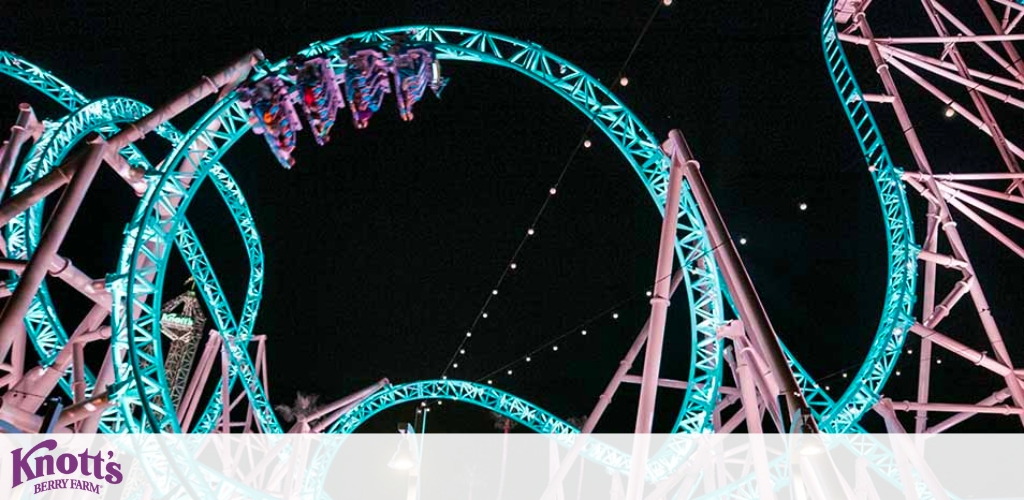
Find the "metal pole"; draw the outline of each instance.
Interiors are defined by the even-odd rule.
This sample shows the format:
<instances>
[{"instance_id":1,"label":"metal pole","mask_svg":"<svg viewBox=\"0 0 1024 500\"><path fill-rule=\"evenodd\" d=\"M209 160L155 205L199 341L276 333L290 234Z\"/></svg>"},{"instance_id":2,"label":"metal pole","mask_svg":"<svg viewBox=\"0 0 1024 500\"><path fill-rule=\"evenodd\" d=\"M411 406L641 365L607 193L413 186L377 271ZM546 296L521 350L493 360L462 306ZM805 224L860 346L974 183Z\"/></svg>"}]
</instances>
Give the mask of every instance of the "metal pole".
<instances>
[{"instance_id":1,"label":"metal pole","mask_svg":"<svg viewBox=\"0 0 1024 500\"><path fill-rule=\"evenodd\" d=\"M541 499L551 499L555 493L555 485L561 485L587 441L586 436L591 434L611 402L620 385L629 378L628 373L640 351L646 342L651 323L650 316L637 336L604 390L594 408L587 417L581 430L564 460L561 461L559 469L548 485ZM671 279L670 292L673 296L683 278L682 270L677 270Z\"/></svg>"},{"instance_id":2,"label":"metal pole","mask_svg":"<svg viewBox=\"0 0 1024 500\"><path fill-rule=\"evenodd\" d=\"M97 134L89 142L88 152L66 191L61 198L42 236L39 244L24 271L14 292L6 303L0 316L0 359L6 356L10 349L21 322L52 261L68 230L101 163L106 144Z\"/></svg>"},{"instance_id":3,"label":"metal pole","mask_svg":"<svg viewBox=\"0 0 1024 500\"><path fill-rule=\"evenodd\" d=\"M22 146L31 135L31 127L36 121L32 108L27 104L21 104L19 107L19 114L15 124L11 129L11 135L6 147L5 147L0 155L0 194L6 189L16 160L20 152Z\"/></svg>"},{"instance_id":4,"label":"metal pole","mask_svg":"<svg viewBox=\"0 0 1024 500\"><path fill-rule=\"evenodd\" d=\"M766 360L787 402L790 420L798 414L803 420L800 431L817 433L817 426L813 419L809 408L790 369L772 326L729 233L699 170L699 163L693 159L693 155L680 132L673 130L670 134L672 145L684 161L684 172L691 191L703 216L714 253L737 306L744 325ZM784 424L782 432L788 430L789 424Z\"/></svg>"},{"instance_id":5,"label":"metal pole","mask_svg":"<svg viewBox=\"0 0 1024 500\"><path fill-rule=\"evenodd\" d=\"M651 301L650 325L646 344L644 368L634 434L630 474L626 499L631 500L638 500L642 499L650 434L652 430L666 320L671 291L670 278L672 271L682 183L681 160L673 153L669 168L669 176L659 246L659 251Z\"/></svg>"}]
</instances>

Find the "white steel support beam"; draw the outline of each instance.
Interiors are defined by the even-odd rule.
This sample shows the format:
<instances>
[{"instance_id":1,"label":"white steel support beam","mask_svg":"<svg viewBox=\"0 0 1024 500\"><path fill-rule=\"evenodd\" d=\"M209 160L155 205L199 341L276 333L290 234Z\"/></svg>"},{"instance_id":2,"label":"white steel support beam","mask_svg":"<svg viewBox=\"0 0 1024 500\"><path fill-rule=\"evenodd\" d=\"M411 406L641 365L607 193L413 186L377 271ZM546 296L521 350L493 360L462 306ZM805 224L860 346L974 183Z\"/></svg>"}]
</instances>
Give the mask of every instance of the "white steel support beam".
<instances>
[{"instance_id":1,"label":"white steel support beam","mask_svg":"<svg viewBox=\"0 0 1024 500\"><path fill-rule=\"evenodd\" d=\"M683 159L679 150L669 150L669 175L656 269L652 291L650 316L639 401L634 431L630 475L627 487L626 500L642 500L644 490L646 467L653 422L662 354L664 335L671 292L670 280L673 272L673 263L681 196L683 173ZM670 140L676 139L681 138L678 131L671 131Z\"/></svg>"},{"instance_id":2,"label":"white steel support beam","mask_svg":"<svg viewBox=\"0 0 1024 500\"><path fill-rule=\"evenodd\" d=\"M783 423L782 432L789 432L789 426L796 424L799 432L817 432L817 425L795 378L790 369L772 326L723 220L699 170L699 164L694 158L688 146L680 133L675 130L670 133L674 161L681 161L691 191L705 221L709 239L716 258L748 334L759 352L763 355L787 404L789 421Z\"/></svg>"}]
</instances>

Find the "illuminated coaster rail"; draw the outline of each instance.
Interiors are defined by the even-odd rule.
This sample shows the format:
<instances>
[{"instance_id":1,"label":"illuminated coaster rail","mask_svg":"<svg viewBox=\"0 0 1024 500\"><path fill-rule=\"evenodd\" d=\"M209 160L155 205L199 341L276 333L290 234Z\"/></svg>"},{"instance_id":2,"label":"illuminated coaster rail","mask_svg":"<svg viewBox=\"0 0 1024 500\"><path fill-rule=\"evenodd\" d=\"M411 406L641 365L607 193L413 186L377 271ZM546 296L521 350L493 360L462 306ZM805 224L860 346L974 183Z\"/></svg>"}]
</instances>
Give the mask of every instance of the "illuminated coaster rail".
<instances>
[{"instance_id":1,"label":"illuminated coaster rail","mask_svg":"<svg viewBox=\"0 0 1024 500\"><path fill-rule=\"evenodd\" d=\"M633 166L661 211L668 197L668 160L656 141L628 109L605 88L570 63L536 46L498 35L466 29L422 26L361 33L330 42L315 44L295 58L263 67L240 92L225 95L188 133L176 140L174 153L160 166L167 170L137 169L153 174L146 180L144 198L131 222L117 271L109 281L114 352L127 358L113 367L121 392L117 402L126 421L119 423L126 430L182 431L181 417L167 391L167 374L160 357L159 302L170 245L177 241L193 273L203 275L200 290L218 328L224 332L224 353L229 360L218 391L230 391L235 381L240 381L259 427L272 433L280 430L266 400L259 374L238 341L250 335L263 262L255 263L250 282L256 281L255 303L251 291L241 320L236 321L210 267L183 215L202 181L209 175L233 189L216 163L252 125L260 128L278 159L290 166L296 131L301 129L296 103L300 106L318 142L325 143L339 108L348 105L357 128L364 127L387 93L395 92L403 119L411 118L411 107L430 86L438 92L442 85L436 61L443 59L482 62L513 69L538 81L571 102L603 130ZM865 150L882 205L888 238L890 265L886 307L868 359L846 394L836 403L826 396L783 346L783 353L812 412L825 431L858 431L857 422L879 399L881 387L892 372L906 332L913 322L916 247L901 178L912 179L893 166L866 102L889 102L860 92L844 56L834 22L823 21L823 42L836 85ZM713 422L726 399L721 384L723 298L733 302L723 289L704 226L688 184L681 188L678 229L673 246L683 270L680 275L690 306L693 346L689 381L678 383L687 393L674 431L704 432L736 428L731 422ZM432 380L422 392L391 392L393 404L418 398L446 396L452 387ZM193 431L216 430L221 406L211 403ZM233 208L232 214L244 234L256 232ZM761 395L779 392L763 379ZM513 412L514 408L496 404L498 411ZM367 402L366 416L378 412ZM396 37L404 34L409 42L395 43ZM239 201L225 194L231 208ZM127 179L135 169L123 169Z\"/></svg>"},{"instance_id":2,"label":"illuminated coaster rail","mask_svg":"<svg viewBox=\"0 0 1024 500\"><path fill-rule=\"evenodd\" d=\"M44 399L27 395L47 394L59 383L76 404L65 409L59 422L61 426L74 424L77 430L115 432L126 429L123 411L109 407L118 403L132 405L132 394L127 383L114 383L114 359L109 356L98 371L91 370L80 358L85 344L111 338L111 327L101 325L112 308L112 297L102 281L87 277L65 258L57 255L50 267L51 274L67 282L97 304L69 337L57 315L45 280L33 296L24 320L25 332L40 356L41 364L20 380L9 376L11 389L4 396L6 409L35 412ZM49 73L12 54L0 52L0 72L23 82L75 112L59 122L43 122L39 136L11 183L16 200L25 191L32 193L39 181L48 179L75 144L91 130L110 135L118 132L117 124L134 122L150 115L151 109L130 99L116 98L102 99L89 103L83 96ZM262 278L262 250L244 198L227 172L218 163L214 183L239 223L252 268L244 313L244 325L251 325L261 296ZM42 224L42 202L35 202L25 211L17 213L4 228L7 241L5 250L9 258L28 260L39 243ZM218 289L203 250L190 226L178 233L177 241L187 264L201 290ZM137 150L130 146L117 155L107 155L107 159L120 173L156 171ZM156 126L156 133L175 144L181 139L180 133L165 123ZM38 418L28 418L25 429L38 431ZM208 413L219 414L219 399L209 402ZM12 358L21 356L15 342ZM149 358L162 359L150 350ZM197 395L191 404L200 403Z\"/></svg>"},{"instance_id":3,"label":"illuminated coaster rail","mask_svg":"<svg viewBox=\"0 0 1024 500\"><path fill-rule=\"evenodd\" d=\"M634 168L657 203L664 204L667 181L667 161L657 142L626 107L599 83L568 62L533 44L470 29L420 26L361 33L330 42L315 44L298 56L260 69L261 73L252 78L245 88L254 88L265 81L283 80L289 66L320 57L328 60L335 74L355 71L348 63L354 55L365 59L359 74L367 77L367 89L380 89L380 80L365 64L374 63L393 45L395 36L405 34L409 45L430 50L438 60L445 59L487 63L506 67L535 79L571 102L605 132ZM137 317L121 314L114 320L126 322L118 331L132 332L128 340L134 351L157 338L153 329L154 309L148 305L160 292L167 255L166 244L160 252L146 252L150 264L133 268L127 264L137 261L146 245L166 241L181 223L182 216L213 162L218 161L251 126L252 106L243 106L237 93L224 97L194 126L181 146L164 163L170 167L160 179L150 185L148 193L129 225L129 238L120 261L118 275L152 277L153 284L124 280L124 289L114 287L116 294L124 293L125 302L143 312ZM720 377L719 344L716 333L722 314L716 266L704 239L699 215L688 193L683 193L675 249L682 263L684 289L691 306L691 334L696 346L691 355L691 382L675 431L709 431ZM145 412L152 429L176 430L169 407ZM141 400L151 407L167 399L159 397L160 383L138 384ZM154 365L132 362L127 376L152 379ZM171 196L181 202L171 210L159 210ZM421 79L407 89L419 93L423 88ZM207 132L212 124L220 124L218 133ZM422 69L411 74L424 75ZM358 50L345 52L347 46Z\"/></svg>"},{"instance_id":4,"label":"illuminated coaster rail","mask_svg":"<svg viewBox=\"0 0 1024 500\"><path fill-rule=\"evenodd\" d=\"M235 382L240 381L257 427L268 433L281 431L266 399L260 373L243 347L250 337L262 281L262 257L245 201L218 161L251 126L260 129L278 160L290 168L296 132L302 128L295 104L299 104L318 143L326 142L338 110L347 105L357 128L364 128L387 94L395 92L402 119L411 119L411 109L429 86L437 93L443 86L437 62L442 59L488 63L509 68L537 80L576 106L603 131L630 163L661 211L669 198L668 159L652 135L618 99L585 72L536 45L493 34L462 28L420 26L372 31L314 45L290 60L263 67L239 92L226 94L186 135L175 135L165 126L176 148L158 171L140 163L118 170L134 186L144 186L143 198L128 227L118 269L107 282L112 320L112 365L118 393L111 398L121 410L105 431L177 431L189 429L170 395L160 347L160 300L170 246L178 244L218 329L224 332L222 354L227 360L217 394L229 394ZM834 403L781 346L807 404L825 431L858 431L857 420L874 405L901 349L914 301L915 247L900 171L893 166L865 102L875 99L861 92L838 44L834 21L823 21L823 40L834 79L866 153L882 204L889 244L890 270L885 310L869 357L847 393ZM734 429L736 424L713 421L724 405L740 399L721 386L723 299L732 301L720 284L721 279L702 220L688 185L682 186L677 227L673 248L681 264L680 278L690 306L692 349L685 399L673 432L705 432ZM234 317L184 213L205 177L213 177L247 243L252 268L248 295L240 318ZM355 428L341 424L360 414L368 418L387 406L424 398L464 400L466 386L454 381L431 381L386 389L337 415L336 431ZM541 431L571 434L574 428L558 426L555 417L534 419L527 410L535 407L511 395L478 391L484 387L471 387L474 398ZM192 431L229 430L230 397L214 398ZM36 80L62 103L81 96L50 78L22 71L27 65L10 64L11 72ZM587 450L587 456L629 460L628 456L612 450L597 453ZM55 333L56 342L37 343L63 352L69 341ZM51 136L31 126L40 141L53 141L59 126L50 126ZM53 176L46 170L23 188L36 188ZM648 474L662 477L678 466L678 460ZM68 385L74 387L91 375L71 373ZM17 157L17 148L7 148L4 158ZM763 394L777 392L765 380ZM27 259L39 259L36 251L28 250ZM671 455L683 461L687 449ZM110 122L132 122L142 116L115 120ZM134 172L149 173L142 182Z\"/></svg>"}]
</instances>

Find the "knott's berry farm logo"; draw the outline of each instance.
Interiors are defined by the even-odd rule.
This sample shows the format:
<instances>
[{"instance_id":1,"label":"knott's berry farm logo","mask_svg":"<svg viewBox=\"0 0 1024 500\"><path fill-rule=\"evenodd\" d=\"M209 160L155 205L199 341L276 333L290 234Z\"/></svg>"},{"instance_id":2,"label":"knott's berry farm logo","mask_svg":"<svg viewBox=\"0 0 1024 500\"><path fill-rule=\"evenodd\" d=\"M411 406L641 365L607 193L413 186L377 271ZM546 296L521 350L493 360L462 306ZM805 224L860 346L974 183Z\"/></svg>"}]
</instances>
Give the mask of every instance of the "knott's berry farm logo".
<instances>
[{"instance_id":1,"label":"knott's berry farm logo","mask_svg":"<svg viewBox=\"0 0 1024 500\"><path fill-rule=\"evenodd\" d=\"M41 480L33 485L33 490L36 494L47 491L64 489L85 491L100 494L103 486L99 481L104 481L111 485L119 484L123 478L120 464L113 461L113 451L107 451L105 459L100 450L91 455L87 448L79 454L67 453L56 454L52 453L57 447L57 440L48 438L25 452L23 447L11 451L12 459L13 477L12 488L29 481ZM80 475L75 478L50 478L56 475Z\"/></svg>"}]
</instances>

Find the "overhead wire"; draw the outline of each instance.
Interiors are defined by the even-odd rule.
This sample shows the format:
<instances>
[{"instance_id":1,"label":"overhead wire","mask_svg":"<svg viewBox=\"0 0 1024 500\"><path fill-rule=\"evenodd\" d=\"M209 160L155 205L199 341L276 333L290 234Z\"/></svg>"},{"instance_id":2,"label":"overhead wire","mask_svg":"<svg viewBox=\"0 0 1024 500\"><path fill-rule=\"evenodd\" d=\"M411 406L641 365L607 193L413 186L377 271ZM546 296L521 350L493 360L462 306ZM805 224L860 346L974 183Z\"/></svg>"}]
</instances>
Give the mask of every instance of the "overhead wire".
<instances>
[{"instance_id":1,"label":"overhead wire","mask_svg":"<svg viewBox=\"0 0 1024 500\"><path fill-rule=\"evenodd\" d=\"M461 338L441 373L441 378L447 378L448 373L456 366L458 357L464 353L466 345L482 319L487 317L487 309L511 271L515 270L517 266L516 262L530 238L536 235L536 228L541 218L551 203L581 148L589 148L591 144L589 137L594 127L595 120L591 119L587 123L584 131L561 169L554 183L535 214L525 234L520 240L508 261L471 322L469 328ZM663 0L657 0L640 33L632 45L629 52L609 87L609 91L615 91L624 81L625 71L651 26L659 11L664 5Z\"/></svg>"}]
</instances>

